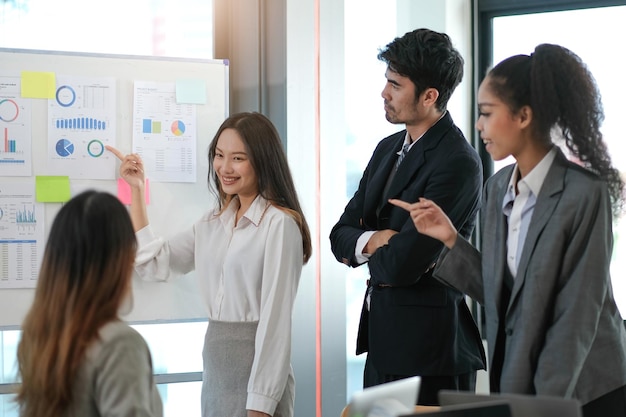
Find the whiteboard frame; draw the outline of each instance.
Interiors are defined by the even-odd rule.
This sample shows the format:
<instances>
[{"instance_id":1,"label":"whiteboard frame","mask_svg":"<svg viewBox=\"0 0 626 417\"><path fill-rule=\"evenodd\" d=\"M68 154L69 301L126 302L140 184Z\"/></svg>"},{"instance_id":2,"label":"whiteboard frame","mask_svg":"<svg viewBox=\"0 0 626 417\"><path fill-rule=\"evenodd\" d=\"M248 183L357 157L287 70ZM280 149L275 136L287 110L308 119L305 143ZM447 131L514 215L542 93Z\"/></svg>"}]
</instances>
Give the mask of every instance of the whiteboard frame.
<instances>
[{"instance_id":1,"label":"whiteboard frame","mask_svg":"<svg viewBox=\"0 0 626 417\"><path fill-rule=\"evenodd\" d=\"M208 160L207 155L208 147L218 127L229 114L229 60L179 58L32 50L0 48L1 75L19 76L22 71L36 71L55 72L58 76L111 77L116 79L116 145L123 153L132 151L132 133L134 81L174 82L178 79L200 79L207 82L207 104L197 105L197 178L195 183L169 183L150 182L150 201L148 213L153 228L157 234L166 237L191 226L204 213L216 204L207 187ZM171 282L156 283L133 280L134 309L126 318L129 322L146 323L206 319L205 308L200 298L194 272L186 276ZM29 186L34 183L35 175L50 175L46 170L47 126L47 99L32 99L32 143L33 171L31 177L14 177L0 176L0 182L17 182ZM34 289L0 289L0 330L19 328L34 296ZM112 180L89 180L69 179L73 195L89 187L117 194L117 182ZM45 235L47 238L53 219L62 204L45 203Z\"/></svg>"}]
</instances>

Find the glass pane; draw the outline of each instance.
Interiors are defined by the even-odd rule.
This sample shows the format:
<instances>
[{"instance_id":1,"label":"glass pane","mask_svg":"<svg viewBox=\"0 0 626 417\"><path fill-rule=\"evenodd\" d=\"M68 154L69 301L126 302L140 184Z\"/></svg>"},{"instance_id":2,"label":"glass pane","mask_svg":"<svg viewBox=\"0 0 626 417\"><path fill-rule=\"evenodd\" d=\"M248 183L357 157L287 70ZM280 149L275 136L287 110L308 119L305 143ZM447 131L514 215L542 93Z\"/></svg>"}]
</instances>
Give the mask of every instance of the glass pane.
<instances>
[{"instance_id":1,"label":"glass pane","mask_svg":"<svg viewBox=\"0 0 626 417\"><path fill-rule=\"evenodd\" d=\"M201 382L188 382L184 383L178 383L157 385L159 392L163 401L164 411L164 417L174 417L187 416L191 417L200 416L201 410L200 404Z\"/></svg>"},{"instance_id":2,"label":"glass pane","mask_svg":"<svg viewBox=\"0 0 626 417\"><path fill-rule=\"evenodd\" d=\"M20 331L16 330L7 331L0 331L0 384L7 383L12 383L16 382L17 376L17 368L16 353L20 335Z\"/></svg>"},{"instance_id":3,"label":"glass pane","mask_svg":"<svg viewBox=\"0 0 626 417\"><path fill-rule=\"evenodd\" d=\"M146 339L151 352L155 374L202 372L202 350L207 321L192 322L145 324L131 325ZM176 383L157 385L162 397L166 417L183 416L200 416L200 393L201 381L196 382ZM21 331L16 330L0 331L0 384L16 383L17 378L16 352ZM0 395L0 417L18 417L10 395Z\"/></svg>"},{"instance_id":4,"label":"glass pane","mask_svg":"<svg viewBox=\"0 0 626 417\"><path fill-rule=\"evenodd\" d=\"M344 81L346 104L345 110L347 131L346 136L346 190L343 199L347 203L357 189L359 181L375 147L381 139L403 128L389 123L385 118L381 93L386 81L384 76L386 68L385 64L377 59L378 50L396 37L396 1L356 0L345 0L345 76ZM347 400L354 392L362 389L363 373L365 354L355 356L356 338L366 282L369 276L367 265L363 265L357 268L346 268L346 316ZM387 22L380 26L381 21Z\"/></svg>"},{"instance_id":5,"label":"glass pane","mask_svg":"<svg viewBox=\"0 0 626 417\"><path fill-rule=\"evenodd\" d=\"M161 0L146 0L95 2L79 0L7 0L0 3L0 47L24 49L56 50L95 53L166 56L209 59L213 57L213 2L209 0L180 0L176 2ZM202 371L202 349L207 322L139 324L134 326L147 341L152 354L155 373L181 373ZM165 405L166 415L199 415L199 398L200 382L159 385ZM0 384L15 382L17 376L16 353L20 332L16 331L0 331ZM18 413L9 411L13 405L8 395L0 395L0 417L11 417Z\"/></svg>"},{"instance_id":6,"label":"glass pane","mask_svg":"<svg viewBox=\"0 0 626 417\"><path fill-rule=\"evenodd\" d=\"M626 83L623 77L622 53L607 53L606 49L598 48L597 39L606 40L609 44L626 38L626 6L590 9L500 17L493 19L493 63L497 63L511 55L531 53L536 45L542 43L554 43L568 48L580 56L596 79L601 93L605 114L605 119L602 130L615 166L621 171L622 175L626 178L626 144L622 139L623 129L621 125L624 115L623 99L626 95ZM623 317L626 315L626 277L623 272L626 268L626 257L617 257L617 253L626 254L626 216L622 216L614 226L615 243L611 271L615 297ZM495 171L512 161L510 160L493 163ZM593 32L593 37L588 36Z\"/></svg>"},{"instance_id":7,"label":"glass pane","mask_svg":"<svg viewBox=\"0 0 626 417\"><path fill-rule=\"evenodd\" d=\"M203 368L202 361L202 350L207 323L205 320L196 322L167 323L132 325L147 341L152 355L154 370L155 374L201 372ZM16 331L0 331L0 356L2 360L0 364L0 383L16 383L17 370L16 355L20 332Z\"/></svg>"},{"instance_id":8,"label":"glass pane","mask_svg":"<svg viewBox=\"0 0 626 417\"><path fill-rule=\"evenodd\" d=\"M188 382L184 383L177 383L158 385L157 387L163 401L164 417L196 416L200 416L200 402L201 382ZM17 404L13 402L14 395L0 395L0 417L18 417Z\"/></svg>"},{"instance_id":9,"label":"glass pane","mask_svg":"<svg viewBox=\"0 0 626 417\"><path fill-rule=\"evenodd\" d=\"M18 417L18 412L16 403L13 400L15 395L0 395L0 417Z\"/></svg>"},{"instance_id":10,"label":"glass pane","mask_svg":"<svg viewBox=\"0 0 626 417\"><path fill-rule=\"evenodd\" d=\"M175 2L162 0L138 0L128 1L120 0L98 1L70 0L8 0L0 2L0 47L116 54L147 55L213 59L213 2L209 0L179 0Z\"/></svg>"},{"instance_id":11,"label":"glass pane","mask_svg":"<svg viewBox=\"0 0 626 417\"><path fill-rule=\"evenodd\" d=\"M196 322L168 323L132 325L147 341L152 355L154 370L154 374L197 372L202 372L203 368L202 357L202 351L207 324L206 320Z\"/></svg>"}]
</instances>

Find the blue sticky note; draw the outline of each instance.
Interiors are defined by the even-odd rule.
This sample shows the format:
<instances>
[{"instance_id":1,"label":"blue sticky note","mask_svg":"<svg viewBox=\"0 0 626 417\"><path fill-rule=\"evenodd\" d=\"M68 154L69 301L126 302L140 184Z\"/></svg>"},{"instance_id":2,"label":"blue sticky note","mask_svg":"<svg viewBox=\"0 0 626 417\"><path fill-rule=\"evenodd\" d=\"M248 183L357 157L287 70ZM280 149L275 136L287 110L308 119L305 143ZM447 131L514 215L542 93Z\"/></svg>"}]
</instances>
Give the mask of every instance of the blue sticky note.
<instances>
[{"instance_id":1,"label":"blue sticky note","mask_svg":"<svg viewBox=\"0 0 626 417\"><path fill-rule=\"evenodd\" d=\"M206 80L196 79L180 79L176 81L176 102L182 104L206 104L207 98L206 89L207 91Z\"/></svg>"}]
</instances>

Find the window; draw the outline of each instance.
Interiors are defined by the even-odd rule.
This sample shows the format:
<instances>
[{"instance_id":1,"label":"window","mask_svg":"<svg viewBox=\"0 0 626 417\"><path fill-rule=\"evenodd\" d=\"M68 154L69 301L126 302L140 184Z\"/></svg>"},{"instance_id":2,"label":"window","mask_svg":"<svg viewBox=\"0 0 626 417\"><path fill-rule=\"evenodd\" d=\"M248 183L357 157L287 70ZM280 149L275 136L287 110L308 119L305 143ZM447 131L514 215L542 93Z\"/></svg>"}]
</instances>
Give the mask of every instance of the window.
<instances>
[{"instance_id":1,"label":"window","mask_svg":"<svg viewBox=\"0 0 626 417\"><path fill-rule=\"evenodd\" d=\"M213 58L213 0L180 0L175 2L162 0L105 1L61 0L0 0L0 48L52 50L91 53L164 56L209 59ZM133 325L147 341L151 350L159 390L163 399L165 416L200 415L200 394L202 363L201 349L203 345L206 321ZM17 417L17 411L10 395L10 384L15 383L17 378L16 351L20 334L19 329L0 329L0 417Z\"/></svg>"},{"instance_id":2,"label":"window","mask_svg":"<svg viewBox=\"0 0 626 417\"><path fill-rule=\"evenodd\" d=\"M156 382L163 401L165 416L200 416L200 400L202 361L202 349L207 321L195 321L194 322L153 324L138 324L133 326L146 340L151 351ZM0 332L0 384L14 384L17 380L17 372L16 353L20 335L20 330L5 330ZM9 391L9 386L5 385L6 389L0 390L0 417L18 417L17 410L13 401L13 395L1 393Z\"/></svg>"},{"instance_id":3,"label":"window","mask_svg":"<svg viewBox=\"0 0 626 417\"><path fill-rule=\"evenodd\" d=\"M371 7L363 7L360 0L345 0L345 76L344 80L346 103L345 111L346 117L346 184L344 201L347 203L357 189L359 181L375 147L381 139L403 128L389 123L384 116L383 101L380 95L386 80L384 76L387 65L377 59L378 49L383 47L396 37L396 11L395 2L369 2ZM367 265L363 265L357 268L344 268L346 287L346 323L347 393L349 398L353 392L362 390L365 355L355 356L355 349L361 308L367 280L369 276ZM388 22L384 25L380 25L381 21ZM376 26L376 30L369 29Z\"/></svg>"},{"instance_id":4,"label":"window","mask_svg":"<svg viewBox=\"0 0 626 417\"><path fill-rule=\"evenodd\" d=\"M370 0L366 2L355 0L344 0L344 53L345 141L340 144L333 142L329 152L323 158L334 162L324 168L340 174L334 182L341 182L344 188L333 194L333 206L337 199L343 203L337 210L335 222L356 190L365 168L378 142L389 135L404 129L404 125L395 125L386 121L381 93L386 83L385 75L386 64L377 59L378 51L398 36L420 27L428 28L448 33L456 47L467 60L466 73L463 81L452 96L448 107L454 119L467 138L472 127L470 95L474 95L470 85L471 79L467 71L471 68L470 53L471 41L467 36L472 32L466 15L470 8L469 1L463 1L467 7L460 7L461 2L434 0L423 2L410 2ZM369 273L367 264L355 268L337 269L338 279L345 279L346 291L346 318L347 400L363 387L363 371L366 354L355 356L356 340L363 298ZM482 390L486 376L479 373L477 387Z\"/></svg>"},{"instance_id":5,"label":"window","mask_svg":"<svg viewBox=\"0 0 626 417\"><path fill-rule=\"evenodd\" d=\"M626 38L626 27L622 24L626 19L626 6L615 6L578 10L570 10L494 17L493 22L492 50L491 61L494 65L513 54L530 54L539 43L552 43L564 46L580 56L596 79L602 98L605 114L605 119L602 130L614 164L626 179L626 146L622 140L623 130L621 123L624 115L623 98L626 94L626 88L621 69L621 54L612 54L599 47L596 40L600 39L607 43ZM614 225L614 247L611 270L614 295L622 316L626 316L626 280L622 272L626 269L626 260L617 256L618 253L626 253L626 215L623 214ZM505 160L494 162L494 171L515 161L510 157ZM593 38L588 36L593 32Z\"/></svg>"},{"instance_id":6,"label":"window","mask_svg":"<svg viewBox=\"0 0 626 417\"><path fill-rule=\"evenodd\" d=\"M2 0L0 4L0 48L34 49L97 53L164 56L213 59L213 2L209 0L180 0L175 2L160 0L137 0L129 1L117 0L101 1L67 0Z\"/></svg>"}]
</instances>

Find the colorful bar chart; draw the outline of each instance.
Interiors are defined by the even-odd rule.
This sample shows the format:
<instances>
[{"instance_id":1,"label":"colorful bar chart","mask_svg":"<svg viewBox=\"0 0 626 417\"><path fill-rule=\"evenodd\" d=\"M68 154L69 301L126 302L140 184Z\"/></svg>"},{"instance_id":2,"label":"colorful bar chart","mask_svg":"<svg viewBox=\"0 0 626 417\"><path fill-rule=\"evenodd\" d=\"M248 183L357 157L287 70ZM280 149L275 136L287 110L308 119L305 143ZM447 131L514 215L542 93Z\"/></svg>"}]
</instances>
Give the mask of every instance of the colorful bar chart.
<instances>
[{"instance_id":1,"label":"colorful bar chart","mask_svg":"<svg viewBox=\"0 0 626 417\"><path fill-rule=\"evenodd\" d=\"M32 225L36 225L36 219L34 207L27 209L25 205L22 210L16 210L16 222L18 226L23 225L23 226Z\"/></svg>"},{"instance_id":2,"label":"colorful bar chart","mask_svg":"<svg viewBox=\"0 0 626 417\"><path fill-rule=\"evenodd\" d=\"M4 127L4 152L9 153L14 153L17 151L16 148L16 141L11 139L9 139L8 128Z\"/></svg>"},{"instance_id":3,"label":"colorful bar chart","mask_svg":"<svg viewBox=\"0 0 626 417\"><path fill-rule=\"evenodd\" d=\"M149 133L156 134L160 134L161 132L161 122L150 119L144 119L142 120L143 126L142 132L144 133L151 134Z\"/></svg>"},{"instance_id":4,"label":"colorful bar chart","mask_svg":"<svg viewBox=\"0 0 626 417\"><path fill-rule=\"evenodd\" d=\"M56 120L55 125L57 129L89 130L106 130L107 125L106 121L91 118L81 117L80 118L58 119Z\"/></svg>"}]
</instances>

